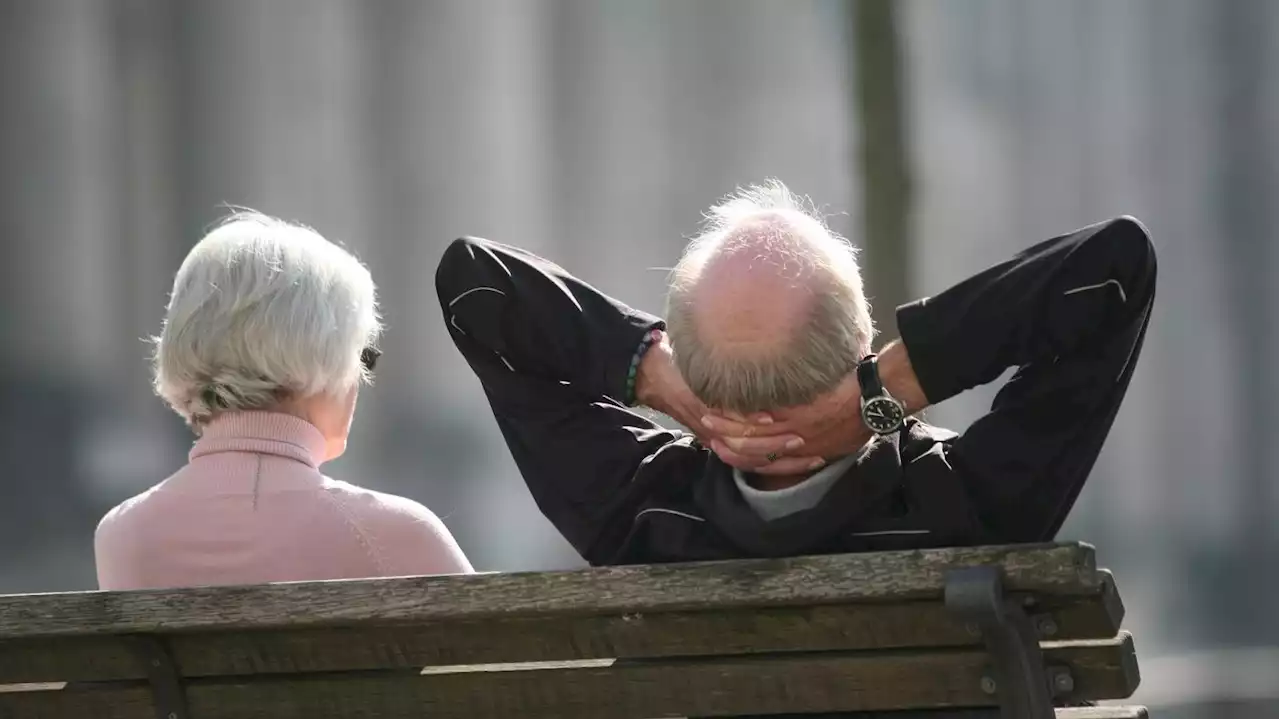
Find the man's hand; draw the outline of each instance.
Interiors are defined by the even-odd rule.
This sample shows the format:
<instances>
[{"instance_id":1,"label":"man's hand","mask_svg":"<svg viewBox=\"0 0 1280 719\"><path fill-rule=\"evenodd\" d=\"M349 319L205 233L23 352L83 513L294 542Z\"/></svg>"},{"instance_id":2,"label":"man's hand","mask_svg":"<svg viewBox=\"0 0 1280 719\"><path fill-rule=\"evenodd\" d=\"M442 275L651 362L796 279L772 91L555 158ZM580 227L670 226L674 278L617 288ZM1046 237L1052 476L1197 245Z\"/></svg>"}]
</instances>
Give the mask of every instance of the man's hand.
<instances>
[{"instance_id":1,"label":"man's hand","mask_svg":"<svg viewBox=\"0 0 1280 719\"><path fill-rule=\"evenodd\" d=\"M669 342L665 335L644 354L637 374L636 397L638 403L671 417L692 431L704 445L724 456L725 439L703 421L712 413L690 390L677 369ZM770 432L766 435L749 440L745 446L752 456L740 457L734 466L755 471L756 466L772 465L772 469L782 469L781 474L799 474L823 465L823 461L818 455L802 450L803 440L795 434L786 432ZM738 436L750 436L755 430L751 426L734 424ZM766 458L772 453L778 457L774 463Z\"/></svg>"},{"instance_id":2,"label":"man's hand","mask_svg":"<svg viewBox=\"0 0 1280 719\"><path fill-rule=\"evenodd\" d=\"M671 348L664 332L661 340L653 344L643 356L636 377L636 403L670 416L702 438L699 420L706 411L706 407L690 390L676 368Z\"/></svg>"},{"instance_id":3,"label":"man's hand","mask_svg":"<svg viewBox=\"0 0 1280 719\"><path fill-rule=\"evenodd\" d=\"M860 390L855 376L852 372L833 390L806 405L756 414L749 417L714 411L702 419L702 426L722 439L712 446L722 460L734 467L768 475L784 475L797 474L791 456L800 453L817 456L829 460L856 453L875 435L862 423ZM881 376L889 393L903 403L908 415L928 407L928 401L918 383L904 345L896 340L882 351L879 362ZM761 448L776 446L767 442L776 436L797 436L803 438L802 444L791 443L776 461L769 461L767 455L777 450ZM807 468L810 472L822 464Z\"/></svg>"},{"instance_id":4,"label":"man's hand","mask_svg":"<svg viewBox=\"0 0 1280 719\"><path fill-rule=\"evenodd\" d=\"M702 423L708 430L724 438L713 448L726 464L765 475L788 475L798 473L791 462L793 454L800 453L829 460L857 452L871 439L873 433L865 427L860 418L860 391L856 380L851 374L835 389L806 405L780 409L767 414L762 413L746 417L713 411ZM766 452L762 454L759 448L778 435L803 437L800 444L791 443L784 456L769 462ZM813 471L824 463L810 461L801 471Z\"/></svg>"}]
</instances>

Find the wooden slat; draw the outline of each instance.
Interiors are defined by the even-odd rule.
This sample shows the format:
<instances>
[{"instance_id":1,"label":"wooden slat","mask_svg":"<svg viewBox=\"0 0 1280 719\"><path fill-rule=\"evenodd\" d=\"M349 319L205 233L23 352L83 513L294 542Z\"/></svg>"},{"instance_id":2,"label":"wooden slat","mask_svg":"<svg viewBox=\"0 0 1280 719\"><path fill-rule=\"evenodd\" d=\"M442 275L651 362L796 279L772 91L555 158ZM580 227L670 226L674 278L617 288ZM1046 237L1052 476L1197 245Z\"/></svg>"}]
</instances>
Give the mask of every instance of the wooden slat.
<instances>
[{"instance_id":1,"label":"wooden slat","mask_svg":"<svg viewBox=\"0 0 1280 719\"><path fill-rule=\"evenodd\" d=\"M375 624L341 627L186 633L165 636L183 676L198 676L407 668L431 665L608 658L623 658L974 645L979 640L949 616L940 601L920 601L895 604L885 603L578 617L556 616L483 621L438 622L419 625ZM47 681L89 681L143 678L147 672L122 637L95 636L0 640L0 683ZM1052 618L1057 631L1045 640L1113 638L1121 627L1108 582L1094 595L1044 598L1034 612Z\"/></svg>"},{"instance_id":2,"label":"wooden slat","mask_svg":"<svg viewBox=\"0 0 1280 719\"><path fill-rule=\"evenodd\" d=\"M1148 712L1146 707L1136 706L1107 706L1103 707L1068 708L1056 710L1056 719L1148 719Z\"/></svg>"},{"instance_id":3,"label":"wooden slat","mask_svg":"<svg viewBox=\"0 0 1280 719\"><path fill-rule=\"evenodd\" d=\"M1101 594L1105 612L1117 626L1121 624L1125 615L1125 608L1114 577L1111 571L1106 569L1099 569L1096 573L1099 580L1099 590Z\"/></svg>"},{"instance_id":4,"label":"wooden slat","mask_svg":"<svg viewBox=\"0 0 1280 719\"><path fill-rule=\"evenodd\" d=\"M888 712L861 713L856 716L868 719L1002 719L998 707L972 707L968 708L955 708L916 710L899 710ZM1060 708L1055 710L1055 719L1149 719L1148 708L1141 706L1100 706L1092 707ZM38 685L0 685L0 692L9 691L38 690ZM0 706L0 719L9 716L3 706ZM786 716L796 716L790 713Z\"/></svg>"},{"instance_id":5,"label":"wooden slat","mask_svg":"<svg viewBox=\"0 0 1280 719\"><path fill-rule=\"evenodd\" d=\"M263 628L354 624L365 620L419 622L562 614L601 614L802 605L940 598L946 571L959 566L998 565L1005 570L1009 589L1056 594L1086 594L1096 590L1098 579L1092 546L1073 544L959 548L779 559L601 568L577 571L398 578L129 592L89 592L0 596L0 638Z\"/></svg>"},{"instance_id":6,"label":"wooden slat","mask_svg":"<svg viewBox=\"0 0 1280 719\"><path fill-rule=\"evenodd\" d=\"M992 705L993 699L980 690L980 680L990 660L977 648L929 651L899 650L876 653L795 654L752 657L621 662L611 667L495 671L491 668L421 676L406 672L374 672L288 677L194 680L187 689L191 714L202 719L405 719L474 719L547 716L568 719L639 719L675 715L714 716L804 712L865 711L952 706L965 707ZM151 719L151 696L143 685L90 689L0 694L0 715L30 719ZM1069 667L1076 683L1070 701L1126 698L1138 686L1132 642L1125 634L1117 639L1056 646L1046 650L1047 663Z\"/></svg>"},{"instance_id":7,"label":"wooden slat","mask_svg":"<svg viewBox=\"0 0 1280 719\"><path fill-rule=\"evenodd\" d=\"M854 715L859 719L1003 719L997 707L981 707L957 709L955 708L862 713ZM1055 719L1148 719L1146 707L1130 706L1102 707L1060 708L1055 710ZM828 715L818 715L813 719L833 719ZM758 717L743 717L739 719L761 719ZM784 715L789 719L792 715Z\"/></svg>"},{"instance_id":8,"label":"wooden slat","mask_svg":"<svg viewBox=\"0 0 1280 719\"><path fill-rule=\"evenodd\" d=\"M998 708L994 707L980 707L982 708L909 710L885 712L862 713L855 715L858 719L1003 719ZM1102 707L1060 708L1055 710L1055 719L1148 719L1146 707L1123 706L1125 707ZM813 719L833 719L828 715L820 715ZM740 719L760 719L757 717L744 717ZM791 715L783 715L790 719Z\"/></svg>"}]
</instances>

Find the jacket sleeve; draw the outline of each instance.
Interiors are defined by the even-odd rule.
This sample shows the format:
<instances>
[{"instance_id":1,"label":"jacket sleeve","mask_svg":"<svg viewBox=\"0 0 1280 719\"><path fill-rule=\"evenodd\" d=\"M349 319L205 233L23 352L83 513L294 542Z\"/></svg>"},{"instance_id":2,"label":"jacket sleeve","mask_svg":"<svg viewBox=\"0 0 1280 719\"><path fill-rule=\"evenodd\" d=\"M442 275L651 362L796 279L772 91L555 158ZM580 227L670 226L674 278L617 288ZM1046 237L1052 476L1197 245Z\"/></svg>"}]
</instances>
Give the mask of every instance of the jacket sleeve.
<instances>
[{"instance_id":1,"label":"jacket sleeve","mask_svg":"<svg viewBox=\"0 0 1280 719\"><path fill-rule=\"evenodd\" d=\"M1129 384L1149 320L1156 284L1156 256L1146 229L1134 218L1122 217L1046 241L935 296L898 308L899 328L920 385L933 405L975 386L991 382L1012 366L1018 368L985 414L952 444L948 457L994 542L1048 541L1058 532L1096 461Z\"/></svg>"},{"instance_id":2,"label":"jacket sleeve","mask_svg":"<svg viewBox=\"0 0 1280 719\"><path fill-rule=\"evenodd\" d=\"M671 443L688 444L691 438L665 429L624 407L630 363L647 331L664 327L662 320L612 299L550 262L525 251L479 238L465 238L454 241L446 250L437 270L436 283L444 320L454 342L478 378L514 460L541 510L583 557L594 565L609 561L624 542L640 505L661 478L696 469L694 452L688 452L688 468L677 462L663 472L644 472L645 481L633 481L641 465ZM670 453L664 453L663 464L671 463Z\"/></svg>"}]
</instances>

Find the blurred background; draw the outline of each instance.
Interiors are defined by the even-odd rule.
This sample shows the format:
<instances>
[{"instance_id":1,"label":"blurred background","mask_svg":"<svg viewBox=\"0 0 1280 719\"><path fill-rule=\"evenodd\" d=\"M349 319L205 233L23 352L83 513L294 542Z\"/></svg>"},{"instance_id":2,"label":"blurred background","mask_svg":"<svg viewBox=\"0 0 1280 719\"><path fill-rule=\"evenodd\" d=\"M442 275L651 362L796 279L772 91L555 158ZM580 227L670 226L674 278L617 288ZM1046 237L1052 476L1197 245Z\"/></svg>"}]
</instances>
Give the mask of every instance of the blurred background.
<instances>
[{"instance_id":1,"label":"blurred background","mask_svg":"<svg viewBox=\"0 0 1280 719\"><path fill-rule=\"evenodd\" d=\"M330 475L421 500L442 516L481 571L575 567L581 562L540 516L506 453L479 389L442 328L431 276L445 244L459 234L483 235L548 255L608 292L644 309L660 310L665 275L706 207L738 185L776 176L816 201L836 228L861 245L882 331L893 336L893 305L941 289L1035 241L1124 212L1139 216L1153 232L1162 265L1156 315L1126 404L1064 537L1091 541L1119 580L1143 664L1142 700L1164 717L1277 716L1277 324L1277 2L1262 0L0 0L0 592L93 589L92 530L107 508L165 477L183 462L192 437L150 392L146 337L158 331L172 275L188 249L231 203L306 222L366 260L379 284L388 327L378 384L363 393L350 452L325 469ZM932 420L961 430L993 395L976 391L931 411Z\"/></svg>"}]
</instances>

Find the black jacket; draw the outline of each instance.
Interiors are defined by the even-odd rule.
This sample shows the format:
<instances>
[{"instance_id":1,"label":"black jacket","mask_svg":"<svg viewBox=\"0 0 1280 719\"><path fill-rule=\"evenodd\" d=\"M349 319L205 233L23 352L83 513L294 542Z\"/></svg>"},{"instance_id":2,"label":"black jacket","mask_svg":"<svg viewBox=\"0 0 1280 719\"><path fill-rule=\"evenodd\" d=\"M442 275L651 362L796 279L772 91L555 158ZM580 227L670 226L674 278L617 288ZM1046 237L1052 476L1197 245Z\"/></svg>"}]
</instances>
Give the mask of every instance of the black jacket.
<instances>
[{"instance_id":1,"label":"black jacket","mask_svg":"<svg viewBox=\"0 0 1280 719\"><path fill-rule=\"evenodd\" d=\"M482 384L510 451L541 510L592 565L782 556L1050 540L1059 530L1095 462L1130 381L1149 319L1155 289L1156 259L1147 232L1139 222L1126 216L1045 241L937 295L898 308L899 328L921 386L933 404L993 380L1010 367L1018 367L987 413L961 435L912 420L899 434L880 438L814 508L771 521L761 520L739 495L729 467L687 433L665 429L622 406L629 364L645 332L664 323L605 295L548 261L521 250L481 239L461 238L447 248L435 279L447 329Z\"/></svg>"}]
</instances>

